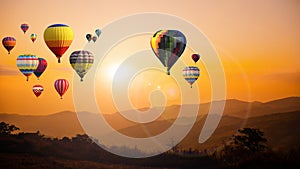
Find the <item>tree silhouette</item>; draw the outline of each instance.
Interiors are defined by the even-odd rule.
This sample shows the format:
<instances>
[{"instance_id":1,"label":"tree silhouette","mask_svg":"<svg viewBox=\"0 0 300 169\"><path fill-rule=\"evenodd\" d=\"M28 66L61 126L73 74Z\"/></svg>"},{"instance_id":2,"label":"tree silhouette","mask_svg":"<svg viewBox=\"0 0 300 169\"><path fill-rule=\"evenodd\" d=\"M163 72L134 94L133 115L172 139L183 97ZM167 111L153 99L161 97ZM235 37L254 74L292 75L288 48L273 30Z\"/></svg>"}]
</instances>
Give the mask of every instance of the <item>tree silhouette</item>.
<instances>
[{"instance_id":1,"label":"tree silhouette","mask_svg":"<svg viewBox=\"0 0 300 169\"><path fill-rule=\"evenodd\" d=\"M267 150L267 139L264 138L264 134L260 129L254 128L241 128L243 129L239 129L237 134L233 135L229 140L224 146L222 150L218 153L217 158L221 159L225 164L232 168L238 168L244 163L245 163L254 157L259 155Z\"/></svg>"},{"instance_id":2,"label":"tree silhouette","mask_svg":"<svg viewBox=\"0 0 300 169\"><path fill-rule=\"evenodd\" d=\"M15 131L20 130L19 128L14 125L10 125L4 122L1 122L0 125L0 134L10 135L11 133Z\"/></svg>"},{"instance_id":3,"label":"tree silhouette","mask_svg":"<svg viewBox=\"0 0 300 169\"><path fill-rule=\"evenodd\" d=\"M267 147L266 145L267 139L264 138L264 133L258 129L256 128L244 128L238 130L238 134L233 136L233 143L231 143L235 146L249 150L252 152L260 152L264 151Z\"/></svg>"}]
</instances>

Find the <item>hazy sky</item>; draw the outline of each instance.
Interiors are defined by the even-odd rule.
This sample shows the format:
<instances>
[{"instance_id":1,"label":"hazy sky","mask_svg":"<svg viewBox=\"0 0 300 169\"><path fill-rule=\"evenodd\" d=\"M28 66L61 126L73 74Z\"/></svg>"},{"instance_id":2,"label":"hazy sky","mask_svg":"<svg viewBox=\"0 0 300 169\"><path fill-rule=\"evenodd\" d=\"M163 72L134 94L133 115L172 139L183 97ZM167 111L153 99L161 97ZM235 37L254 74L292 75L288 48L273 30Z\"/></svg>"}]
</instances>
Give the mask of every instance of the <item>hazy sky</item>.
<instances>
[{"instance_id":1,"label":"hazy sky","mask_svg":"<svg viewBox=\"0 0 300 169\"><path fill-rule=\"evenodd\" d=\"M82 49L86 43L85 34L89 32L94 33L95 28L100 28L118 19L129 15L147 12L163 13L173 15L188 21L204 33L215 47L223 64L227 82L227 98L255 101L267 101L284 97L300 95L300 69L299 65L300 47L300 21L300 1L296 0L262 0L242 1L237 0L229 1L207 1L191 0L187 1L171 0L160 1L156 0L148 1L132 0L122 1L109 0L111 1L91 0L82 1L60 0L43 1L37 0L1 0L0 11L1 26L0 31L0 37L13 36L17 39L17 44L9 56L4 47L0 47L0 113L37 114L50 114L66 110L74 111L72 96L72 85L61 101L53 86L55 79L63 77L72 80L73 76L73 71L69 63L69 57L72 51ZM62 63L58 64L54 55L47 47L43 39L43 31L50 25L56 23L65 23L73 29L75 36L72 44L62 58ZM20 54L33 53L40 57L46 58L48 62L48 67L38 82L33 74L28 83L16 67L16 59ZM209 96L209 80L205 74L205 66L200 60L199 65L203 71L203 75L197 83L206 87L200 88L202 94ZM148 104L136 97L136 93L140 93L141 97L148 98L147 93L141 93L131 88L129 94L135 107L143 107ZM39 98L35 97L31 90L32 86L37 83L42 84L45 90ZM176 86L173 86L174 90L171 94L170 104L177 104L176 98L180 97L176 91ZM31 26L25 36L20 28L21 23L27 23ZM36 33L38 37L34 45L29 38L30 33ZM185 56L191 54L192 50L186 49ZM209 97L200 100L204 102L209 101ZM110 108L111 101L105 100ZM135 82L136 86L140 83L138 79ZM110 93L106 91L107 98ZM141 39L136 39L136 43ZM165 83L156 81L155 83ZM98 96L99 100L103 96Z\"/></svg>"}]
</instances>

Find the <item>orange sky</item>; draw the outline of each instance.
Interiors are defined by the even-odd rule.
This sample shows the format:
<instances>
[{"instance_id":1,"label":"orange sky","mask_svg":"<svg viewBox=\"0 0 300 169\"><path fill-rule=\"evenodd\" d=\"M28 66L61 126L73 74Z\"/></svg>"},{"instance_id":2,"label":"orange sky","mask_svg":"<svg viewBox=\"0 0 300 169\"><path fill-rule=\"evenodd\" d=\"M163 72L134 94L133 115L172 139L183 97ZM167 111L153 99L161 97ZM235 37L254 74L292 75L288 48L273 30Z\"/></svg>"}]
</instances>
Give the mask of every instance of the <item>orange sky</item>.
<instances>
[{"instance_id":1,"label":"orange sky","mask_svg":"<svg viewBox=\"0 0 300 169\"><path fill-rule=\"evenodd\" d=\"M0 113L37 114L50 114L66 110L74 110L72 95L72 83L62 101L52 86L57 78L67 78L71 83L73 76L73 71L69 63L69 57L72 51L82 49L86 43L85 36L88 32L92 33L96 28L100 28L122 17L143 12L153 12L164 13L177 16L191 23L204 33L215 47L223 64L227 82L227 98L232 98L253 101L267 101L284 97L300 95L300 69L299 65L300 47L300 21L300 1L293 0L241 1L205 1L191 0L187 3L178 0L150 1L130 0L125 2L121 1L101 1L97 0L91 1L63 1L53 0L49 1L29 0L1 0L0 11L1 26L0 31L0 37L13 36L17 39L17 44L10 54L1 46L0 51ZM43 33L46 27L55 23L65 23L73 29L75 36L72 44L62 58L62 63L58 64L54 55L47 47L43 39ZM48 67L38 82L35 76L31 76L29 82L25 82L25 77L18 70L15 64L18 54L33 53L40 57L46 58L48 62ZM210 96L209 82L204 63L199 62L202 73L198 81L200 93ZM141 102L135 98L137 91L131 89L129 94L135 107L144 107L149 102L145 101ZM39 98L35 97L31 90L31 86L38 83L42 84L45 90ZM19 27L21 23L27 23L31 26L25 36ZM187 48L182 57L187 63L189 56L193 51ZM171 97L180 97L177 92L170 96L170 104L177 104L177 100ZM38 37L34 45L29 38L30 33L36 33ZM102 101L108 104L107 111L109 112L111 100ZM201 98L202 103L209 101L209 97ZM140 95L144 98L148 97L147 92ZM105 98L110 95L109 91L105 91ZM137 46L138 42L134 42L132 49ZM139 85L138 79L132 85ZM150 39L145 38L148 44ZM136 41L143 40L137 37ZM107 65L108 69L113 65ZM102 98L102 96L98 96L98 100ZM107 81L111 80L108 75Z\"/></svg>"}]
</instances>

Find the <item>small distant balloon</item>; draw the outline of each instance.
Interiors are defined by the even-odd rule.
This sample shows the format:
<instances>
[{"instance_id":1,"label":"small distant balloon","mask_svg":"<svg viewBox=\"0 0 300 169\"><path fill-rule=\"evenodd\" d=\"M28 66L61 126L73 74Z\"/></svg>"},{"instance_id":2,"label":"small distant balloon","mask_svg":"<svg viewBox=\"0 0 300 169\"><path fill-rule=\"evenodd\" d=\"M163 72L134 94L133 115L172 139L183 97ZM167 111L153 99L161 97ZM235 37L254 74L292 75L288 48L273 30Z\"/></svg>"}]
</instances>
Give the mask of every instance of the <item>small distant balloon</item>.
<instances>
[{"instance_id":1,"label":"small distant balloon","mask_svg":"<svg viewBox=\"0 0 300 169\"><path fill-rule=\"evenodd\" d=\"M200 74L200 71L198 67L192 66L187 66L189 67L185 67L182 71L182 74L186 81L190 84L190 85L192 89L192 84L197 80Z\"/></svg>"},{"instance_id":2,"label":"small distant balloon","mask_svg":"<svg viewBox=\"0 0 300 169\"><path fill-rule=\"evenodd\" d=\"M186 39L184 35L184 34L177 30L158 30L152 37L150 42L152 50L160 61L167 69L167 74L170 75L170 70L182 54L184 52L186 45Z\"/></svg>"},{"instance_id":3,"label":"small distant balloon","mask_svg":"<svg viewBox=\"0 0 300 169\"><path fill-rule=\"evenodd\" d=\"M5 48L8 52L9 55L10 53L10 51L15 47L16 43L16 39L13 37L6 37L2 39L2 43Z\"/></svg>"},{"instance_id":4,"label":"small distant balloon","mask_svg":"<svg viewBox=\"0 0 300 169\"><path fill-rule=\"evenodd\" d=\"M96 42L97 38L97 36L93 36L92 39L94 43Z\"/></svg>"},{"instance_id":5,"label":"small distant balloon","mask_svg":"<svg viewBox=\"0 0 300 169\"><path fill-rule=\"evenodd\" d=\"M91 67L94 61L94 57L92 53L90 51L84 50L77 50L79 51L74 51L70 56L69 61L70 59L70 63L73 68L80 77L81 79L82 82L83 80L83 78L88 71Z\"/></svg>"},{"instance_id":6,"label":"small distant balloon","mask_svg":"<svg viewBox=\"0 0 300 169\"><path fill-rule=\"evenodd\" d=\"M61 98L62 100L62 96L65 94L69 87L69 82L65 79L57 79L54 84L54 86L58 94L59 94Z\"/></svg>"},{"instance_id":7,"label":"small distant balloon","mask_svg":"<svg viewBox=\"0 0 300 169\"><path fill-rule=\"evenodd\" d=\"M43 86L41 85L34 85L32 88L33 93L37 96L35 97L39 97L42 93L44 90Z\"/></svg>"},{"instance_id":8,"label":"small distant balloon","mask_svg":"<svg viewBox=\"0 0 300 169\"><path fill-rule=\"evenodd\" d=\"M29 25L24 23L25 24L21 24L21 26L20 26L22 30L24 33L24 35L29 28Z\"/></svg>"},{"instance_id":9,"label":"small distant balloon","mask_svg":"<svg viewBox=\"0 0 300 169\"><path fill-rule=\"evenodd\" d=\"M88 41L89 43L92 39L92 34L86 34L86 38Z\"/></svg>"},{"instance_id":10,"label":"small distant balloon","mask_svg":"<svg viewBox=\"0 0 300 169\"><path fill-rule=\"evenodd\" d=\"M19 55L16 61L17 66L21 72L22 73L26 76L26 81L30 80L29 79L29 76L37 69L39 62L38 57L36 55L26 54L24 55Z\"/></svg>"},{"instance_id":11,"label":"small distant balloon","mask_svg":"<svg viewBox=\"0 0 300 169\"><path fill-rule=\"evenodd\" d=\"M39 78L43 73L47 67L47 61L43 58L38 58L39 63L37 68L34 72L35 75L38 79L39 81Z\"/></svg>"},{"instance_id":12,"label":"small distant balloon","mask_svg":"<svg viewBox=\"0 0 300 169\"><path fill-rule=\"evenodd\" d=\"M30 39L32 40L33 44L37 38L37 34L34 34L34 33L30 35Z\"/></svg>"},{"instance_id":13,"label":"small distant balloon","mask_svg":"<svg viewBox=\"0 0 300 169\"><path fill-rule=\"evenodd\" d=\"M200 59L200 55L198 54L192 54L192 56L191 56L193 60L195 63Z\"/></svg>"},{"instance_id":14,"label":"small distant balloon","mask_svg":"<svg viewBox=\"0 0 300 169\"><path fill-rule=\"evenodd\" d=\"M64 54L71 44L73 40L74 36L73 30L67 25L63 24L54 24L47 27L44 32L44 40L49 49L55 54L58 60L58 63L60 63L60 59L62 56Z\"/></svg>"},{"instance_id":15,"label":"small distant balloon","mask_svg":"<svg viewBox=\"0 0 300 169\"><path fill-rule=\"evenodd\" d=\"M100 29L96 29L95 32L98 37L101 35L101 30Z\"/></svg>"}]
</instances>

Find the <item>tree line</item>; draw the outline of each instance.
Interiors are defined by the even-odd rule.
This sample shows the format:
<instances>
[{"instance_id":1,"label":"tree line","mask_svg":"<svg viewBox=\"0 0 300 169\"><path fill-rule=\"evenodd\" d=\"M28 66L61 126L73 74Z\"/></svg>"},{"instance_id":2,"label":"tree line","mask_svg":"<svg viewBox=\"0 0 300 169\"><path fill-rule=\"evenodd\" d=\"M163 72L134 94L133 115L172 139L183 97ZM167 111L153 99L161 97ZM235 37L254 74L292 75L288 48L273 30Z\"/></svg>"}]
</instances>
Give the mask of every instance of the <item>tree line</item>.
<instances>
[{"instance_id":1,"label":"tree line","mask_svg":"<svg viewBox=\"0 0 300 169\"><path fill-rule=\"evenodd\" d=\"M30 154L30 155L42 157L52 157L71 160L82 160L107 164L132 165L143 167L174 168L224 168L222 169L230 168L234 169L241 168L249 169L264 168L294 168L295 164L299 166L298 162L300 158L299 153L299 149L293 149L286 153L279 152L275 152L268 146L268 142L264 135L264 132L256 128L243 128L238 130L237 133L230 138L216 150L199 151L190 149L186 150L178 150L176 146L168 152L152 157L140 159L135 159L122 157L109 153L101 148L90 138L85 134L81 135L79 134L73 137L64 137L60 139L56 138L48 138L38 131L34 133L17 132L20 130L17 126L3 122L0 122L0 153ZM131 151L130 148L122 147L122 149L126 149L126 151Z\"/></svg>"}]
</instances>

